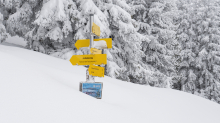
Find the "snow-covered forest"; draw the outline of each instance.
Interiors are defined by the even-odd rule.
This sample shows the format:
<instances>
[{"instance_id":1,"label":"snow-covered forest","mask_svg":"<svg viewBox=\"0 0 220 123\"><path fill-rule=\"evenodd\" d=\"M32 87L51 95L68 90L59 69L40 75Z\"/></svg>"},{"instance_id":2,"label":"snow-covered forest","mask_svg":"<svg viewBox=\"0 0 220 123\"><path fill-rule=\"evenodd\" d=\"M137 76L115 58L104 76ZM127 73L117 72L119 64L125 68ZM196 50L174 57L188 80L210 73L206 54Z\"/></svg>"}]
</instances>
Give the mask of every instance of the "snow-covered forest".
<instances>
[{"instance_id":1,"label":"snow-covered forest","mask_svg":"<svg viewBox=\"0 0 220 123\"><path fill-rule=\"evenodd\" d=\"M96 38L113 38L113 48L105 51L108 61L106 75L130 82L158 87L175 89L198 95L213 101L220 103L220 13L220 0L0 0L0 42L3 42L9 35L13 36L17 35L23 38L28 42L26 48L32 50L67 60L73 55L88 54L89 52L88 48L76 49L75 44L78 39L89 39L89 14L95 14L94 21L101 29L101 36Z\"/></svg>"}]
</instances>

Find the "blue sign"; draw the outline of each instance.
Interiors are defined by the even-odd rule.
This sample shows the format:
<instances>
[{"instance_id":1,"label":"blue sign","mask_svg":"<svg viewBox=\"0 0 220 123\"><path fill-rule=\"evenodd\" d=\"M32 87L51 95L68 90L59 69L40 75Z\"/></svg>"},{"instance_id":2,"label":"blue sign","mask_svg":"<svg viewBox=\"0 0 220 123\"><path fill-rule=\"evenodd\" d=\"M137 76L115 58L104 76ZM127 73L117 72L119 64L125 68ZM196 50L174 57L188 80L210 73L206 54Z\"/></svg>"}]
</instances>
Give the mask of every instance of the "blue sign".
<instances>
[{"instance_id":1,"label":"blue sign","mask_svg":"<svg viewBox=\"0 0 220 123\"><path fill-rule=\"evenodd\" d=\"M82 85L81 84L82 90L82 92L96 98L101 99L102 95L102 83L81 83Z\"/></svg>"}]
</instances>

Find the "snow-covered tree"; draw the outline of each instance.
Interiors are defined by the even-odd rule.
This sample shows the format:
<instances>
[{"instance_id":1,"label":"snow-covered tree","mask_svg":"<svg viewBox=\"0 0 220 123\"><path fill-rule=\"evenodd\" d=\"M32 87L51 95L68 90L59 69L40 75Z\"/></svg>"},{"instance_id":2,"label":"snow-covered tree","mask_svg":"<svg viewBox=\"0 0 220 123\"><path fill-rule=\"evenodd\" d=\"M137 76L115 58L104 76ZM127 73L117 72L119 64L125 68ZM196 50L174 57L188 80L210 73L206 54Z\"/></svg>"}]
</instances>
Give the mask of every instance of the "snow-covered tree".
<instances>
[{"instance_id":1,"label":"snow-covered tree","mask_svg":"<svg viewBox=\"0 0 220 123\"><path fill-rule=\"evenodd\" d=\"M219 102L219 78L218 74L219 68L219 49L218 51L219 43L219 30L218 32L219 25L218 21L220 16L218 15L219 11L219 3L214 1L210 3L206 0L201 0L199 1L190 1L190 3L184 1L180 1L179 7L182 11L182 16L178 30L178 39L181 44L181 63L179 67L179 73L182 77L181 86L181 90L203 96L211 100L216 100L214 101Z\"/></svg>"},{"instance_id":2,"label":"snow-covered tree","mask_svg":"<svg viewBox=\"0 0 220 123\"><path fill-rule=\"evenodd\" d=\"M3 24L3 16L0 12L0 43L6 40L7 36L6 29L5 31L5 26Z\"/></svg>"},{"instance_id":3,"label":"snow-covered tree","mask_svg":"<svg viewBox=\"0 0 220 123\"><path fill-rule=\"evenodd\" d=\"M38 0L35 1L31 0L27 1L21 0L6 0L8 1L3 1L3 4L6 11L7 11L6 18L8 18L6 22L6 28L8 32L12 35L17 35L22 37L32 28L32 24L31 24L34 18L34 13L33 9L35 9L35 6L38 5Z\"/></svg>"},{"instance_id":4,"label":"snow-covered tree","mask_svg":"<svg viewBox=\"0 0 220 123\"><path fill-rule=\"evenodd\" d=\"M136 16L136 19L139 20L138 26L137 30L141 33L147 35L149 40L146 42L142 42L142 50L144 51L145 55L143 58L145 64L151 65L151 66L159 71L164 76L163 80L162 78L163 84L159 87L165 87L162 85L168 85L172 84L172 77L175 72L175 66L173 65L176 60L174 57L174 51L178 49L178 43L176 39L176 34L175 30L177 29L176 22L178 18L178 10L176 6L175 1L148 1L148 3L144 1L138 1L139 5L141 5L145 7L149 7L142 10L141 11L141 12L143 16ZM139 15L140 11L139 12L138 10L137 15Z\"/></svg>"}]
</instances>

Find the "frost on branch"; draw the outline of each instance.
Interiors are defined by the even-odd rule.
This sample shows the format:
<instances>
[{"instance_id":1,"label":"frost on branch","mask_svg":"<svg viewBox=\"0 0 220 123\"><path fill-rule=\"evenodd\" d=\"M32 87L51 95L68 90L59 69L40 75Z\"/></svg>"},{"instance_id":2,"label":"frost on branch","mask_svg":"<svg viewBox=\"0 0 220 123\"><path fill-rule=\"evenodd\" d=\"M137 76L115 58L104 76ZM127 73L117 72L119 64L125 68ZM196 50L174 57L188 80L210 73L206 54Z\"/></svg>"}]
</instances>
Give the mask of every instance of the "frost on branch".
<instances>
[{"instance_id":1,"label":"frost on branch","mask_svg":"<svg viewBox=\"0 0 220 123\"><path fill-rule=\"evenodd\" d=\"M40 12L35 21L36 24L44 27L50 26L48 25L56 21L63 21L67 19L66 14L64 10L64 4L63 0L50 0L44 4Z\"/></svg>"},{"instance_id":2,"label":"frost on branch","mask_svg":"<svg viewBox=\"0 0 220 123\"><path fill-rule=\"evenodd\" d=\"M5 31L5 26L3 24L3 16L0 12L0 43L1 43L6 40L7 36L6 29Z\"/></svg>"}]
</instances>

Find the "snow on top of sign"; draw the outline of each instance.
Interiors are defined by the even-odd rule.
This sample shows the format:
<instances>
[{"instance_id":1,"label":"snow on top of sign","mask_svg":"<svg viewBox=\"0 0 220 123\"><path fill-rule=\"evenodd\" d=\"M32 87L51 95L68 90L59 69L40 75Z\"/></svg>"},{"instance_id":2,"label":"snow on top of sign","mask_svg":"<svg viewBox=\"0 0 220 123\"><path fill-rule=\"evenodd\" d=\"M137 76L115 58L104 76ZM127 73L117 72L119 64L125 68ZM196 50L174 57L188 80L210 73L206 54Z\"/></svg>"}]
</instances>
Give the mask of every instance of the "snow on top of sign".
<instances>
[{"instance_id":1,"label":"snow on top of sign","mask_svg":"<svg viewBox=\"0 0 220 123\"><path fill-rule=\"evenodd\" d=\"M107 48L107 46L106 41L102 40L98 41L94 41L93 47L99 49L103 49Z\"/></svg>"}]
</instances>

